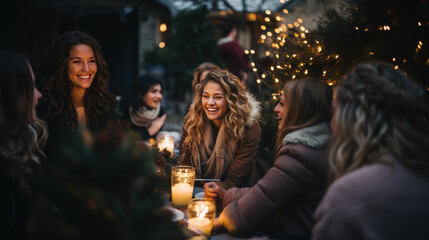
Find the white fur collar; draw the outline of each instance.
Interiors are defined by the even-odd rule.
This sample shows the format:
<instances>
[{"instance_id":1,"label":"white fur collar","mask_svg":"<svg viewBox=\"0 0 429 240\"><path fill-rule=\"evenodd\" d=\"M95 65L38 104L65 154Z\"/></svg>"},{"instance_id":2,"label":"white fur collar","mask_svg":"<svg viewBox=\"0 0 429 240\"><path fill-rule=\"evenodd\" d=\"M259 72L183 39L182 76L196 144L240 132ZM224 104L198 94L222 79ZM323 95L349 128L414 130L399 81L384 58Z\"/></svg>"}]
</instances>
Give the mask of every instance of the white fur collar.
<instances>
[{"instance_id":1,"label":"white fur collar","mask_svg":"<svg viewBox=\"0 0 429 240\"><path fill-rule=\"evenodd\" d=\"M246 91L246 95L248 99L248 100L252 107L252 111L251 111L249 119L246 121L246 125L249 126L259 119L260 115L260 111L261 107L260 106L260 102L256 100L256 99L251 93L247 92Z\"/></svg>"},{"instance_id":2,"label":"white fur collar","mask_svg":"<svg viewBox=\"0 0 429 240\"><path fill-rule=\"evenodd\" d=\"M288 143L297 144L301 144L314 149L319 149L324 147L328 145L331 136L331 132L330 128L327 123L321 123L314 125L301 129L297 130L286 135L283 139L283 145Z\"/></svg>"}]
</instances>

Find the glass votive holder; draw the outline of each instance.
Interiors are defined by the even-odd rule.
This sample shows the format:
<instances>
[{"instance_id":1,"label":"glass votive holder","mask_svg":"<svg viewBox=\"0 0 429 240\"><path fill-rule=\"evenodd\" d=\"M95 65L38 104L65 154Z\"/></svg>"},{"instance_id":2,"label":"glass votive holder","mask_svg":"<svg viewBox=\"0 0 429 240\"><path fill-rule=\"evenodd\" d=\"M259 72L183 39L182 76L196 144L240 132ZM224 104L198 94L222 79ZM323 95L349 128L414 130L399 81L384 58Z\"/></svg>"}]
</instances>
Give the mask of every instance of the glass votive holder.
<instances>
[{"instance_id":1,"label":"glass votive holder","mask_svg":"<svg viewBox=\"0 0 429 240\"><path fill-rule=\"evenodd\" d=\"M207 198L196 198L189 201L187 209L187 213L188 229L198 233L198 230L203 232L208 235L211 235L212 228L214 219L216 214L216 209L214 200Z\"/></svg>"},{"instance_id":2,"label":"glass votive holder","mask_svg":"<svg viewBox=\"0 0 429 240\"><path fill-rule=\"evenodd\" d=\"M172 205L179 207L186 207L189 201L192 197L193 190L195 177L195 168L191 166L181 165L171 167L171 187Z\"/></svg>"},{"instance_id":3,"label":"glass votive holder","mask_svg":"<svg viewBox=\"0 0 429 240\"><path fill-rule=\"evenodd\" d=\"M161 151L165 149L166 149L170 152L170 156L174 155L173 154L174 148L174 137L169 135L163 134L159 134L161 135L158 135L156 139L157 139L157 146L159 149Z\"/></svg>"}]
</instances>

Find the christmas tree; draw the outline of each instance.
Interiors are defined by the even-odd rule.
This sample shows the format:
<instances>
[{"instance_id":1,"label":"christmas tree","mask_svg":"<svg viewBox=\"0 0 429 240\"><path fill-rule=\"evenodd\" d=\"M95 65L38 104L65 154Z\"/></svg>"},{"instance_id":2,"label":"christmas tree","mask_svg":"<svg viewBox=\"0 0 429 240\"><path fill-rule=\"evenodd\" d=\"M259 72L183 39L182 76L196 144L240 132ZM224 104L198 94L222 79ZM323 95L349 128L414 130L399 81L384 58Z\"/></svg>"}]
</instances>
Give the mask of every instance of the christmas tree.
<instances>
[{"instance_id":1,"label":"christmas tree","mask_svg":"<svg viewBox=\"0 0 429 240\"><path fill-rule=\"evenodd\" d=\"M347 9L336 10L332 8L327 10L319 20L317 28L312 30L306 29L302 24L306 19L297 18L295 22L281 23L283 19L280 14L275 15L268 11L260 27L264 31L258 42L265 52L265 57L261 59L255 58L250 50L248 54L254 60L253 65L260 91L259 98L264 104L261 124L264 132L269 133L262 135L261 146L265 153L274 148L275 139L271 134L277 130L277 123L273 111L286 80L314 77L326 81L329 85L334 86L340 82L343 75L352 69L356 64L367 61L383 61L388 62L404 72L412 79L427 89L426 96L429 90L429 52L426 46L429 42L429 0L412 0L408 1L392 0L384 0L364 1L355 1L353 6ZM284 9L282 14L288 14L288 10Z\"/></svg>"}]
</instances>

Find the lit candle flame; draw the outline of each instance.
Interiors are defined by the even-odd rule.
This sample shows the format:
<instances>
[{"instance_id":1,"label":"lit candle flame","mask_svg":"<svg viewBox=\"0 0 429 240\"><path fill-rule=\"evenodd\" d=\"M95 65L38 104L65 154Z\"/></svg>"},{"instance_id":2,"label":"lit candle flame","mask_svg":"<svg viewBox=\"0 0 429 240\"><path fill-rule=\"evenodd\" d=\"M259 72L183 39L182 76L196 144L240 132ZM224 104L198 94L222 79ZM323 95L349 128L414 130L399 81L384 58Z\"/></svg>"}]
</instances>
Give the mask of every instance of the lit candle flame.
<instances>
[{"instance_id":1,"label":"lit candle flame","mask_svg":"<svg viewBox=\"0 0 429 240\"><path fill-rule=\"evenodd\" d=\"M197 212L197 216L199 219L203 219L208 211L208 207L206 205L202 204L203 205L198 206L196 210Z\"/></svg>"}]
</instances>

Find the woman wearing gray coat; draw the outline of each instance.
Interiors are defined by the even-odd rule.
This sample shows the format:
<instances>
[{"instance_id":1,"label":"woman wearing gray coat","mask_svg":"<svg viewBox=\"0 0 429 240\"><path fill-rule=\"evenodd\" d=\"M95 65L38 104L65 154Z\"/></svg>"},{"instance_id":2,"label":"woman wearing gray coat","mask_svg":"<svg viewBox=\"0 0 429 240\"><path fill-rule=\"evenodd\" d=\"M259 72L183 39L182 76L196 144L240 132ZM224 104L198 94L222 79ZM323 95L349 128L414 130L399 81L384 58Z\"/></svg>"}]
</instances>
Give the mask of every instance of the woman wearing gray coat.
<instances>
[{"instance_id":1,"label":"woman wearing gray coat","mask_svg":"<svg viewBox=\"0 0 429 240\"><path fill-rule=\"evenodd\" d=\"M312 218L314 211L325 192L328 167L327 154L327 148L331 134L329 124L331 110L332 91L329 86L319 80L311 79L304 79L300 80L291 80L286 83L279 103L274 110L277 114L279 121L279 129L276 158L274 165L258 183L250 188L233 188L226 191L214 183L205 185L205 192L207 197L217 197L222 200L223 210L219 217L215 219L214 228L218 230L224 228L230 232L240 234L259 232L271 235L298 234L309 235L314 224Z\"/></svg>"}]
</instances>

